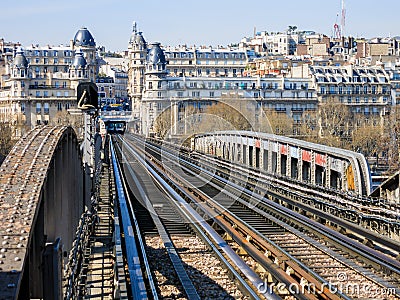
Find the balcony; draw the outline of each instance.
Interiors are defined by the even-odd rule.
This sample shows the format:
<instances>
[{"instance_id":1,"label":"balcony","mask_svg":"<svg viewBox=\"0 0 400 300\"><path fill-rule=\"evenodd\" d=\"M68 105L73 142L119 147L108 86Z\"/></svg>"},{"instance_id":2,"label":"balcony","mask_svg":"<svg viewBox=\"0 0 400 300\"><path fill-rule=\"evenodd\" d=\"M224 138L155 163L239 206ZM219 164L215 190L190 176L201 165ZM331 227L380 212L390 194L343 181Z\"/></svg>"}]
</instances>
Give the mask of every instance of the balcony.
<instances>
[{"instance_id":1,"label":"balcony","mask_svg":"<svg viewBox=\"0 0 400 300\"><path fill-rule=\"evenodd\" d=\"M40 84L42 85L29 85L29 89L70 89L70 87L66 86L60 86L50 85L46 85Z\"/></svg>"}]
</instances>

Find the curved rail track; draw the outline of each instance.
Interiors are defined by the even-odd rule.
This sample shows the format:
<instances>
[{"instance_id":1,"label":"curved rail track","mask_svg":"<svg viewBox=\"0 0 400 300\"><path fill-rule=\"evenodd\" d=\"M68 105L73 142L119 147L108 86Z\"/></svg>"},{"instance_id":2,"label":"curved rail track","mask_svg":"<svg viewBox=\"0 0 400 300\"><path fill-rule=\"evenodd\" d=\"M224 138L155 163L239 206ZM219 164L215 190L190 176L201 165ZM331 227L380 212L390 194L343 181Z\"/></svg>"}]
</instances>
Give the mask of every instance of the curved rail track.
<instances>
[{"instance_id":1,"label":"curved rail track","mask_svg":"<svg viewBox=\"0 0 400 300\"><path fill-rule=\"evenodd\" d=\"M158 297L186 297L190 299L206 298L215 295L222 296L227 298L258 299L260 294L255 287L263 282L237 255L233 250L228 247L223 239L219 237L209 225L190 207L176 201L177 197L157 174L146 168L147 163L132 149L124 151L116 144L125 172L125 176L137 201L132 201L132 210L134 211L141 230L140 234L144 239L146 244L145 249L150 262L151 271L156 279ZM264 293L267 299L277 299L269 290Z\"/></svg>"},{"instance_id":2,"label":"curved rail track","mask_svg":"<svg viewBox=\"0 0 400 300\"><path fill-rule=\"evenodd\" d=\"M287 274L297 278L298 283L304 287L312 283L321 286L328 286L330 290L335 287L352 297L372 297L376 298L384 293L390 298L396 298L399 286L399 263L389 257L353 241L330 229L328 233L323 233L322 225L311 220L306 225L305 217L268 201L264 201L260 195L235 184L230 184L220 172L218 176L198 167L180 153L180 161L175 157L177 153L170 153L164 147L161 165L165 168L159 173L168 173L170 178L179 178L182 174L182 169L186 175L175 183L185 187L186 193L192 193L192 200L196 198L206 204L201 207L210 214L210 208L214 209L214 216L218 215L215 219L221 219L216 222L228 232L240 232L248 243L259 250L264 251L264 256L268 258L270 262L280 266ZM152 160L160 159L160 150L156 145L146 144L146 149L152 156ZM346 298L345 294L337 293L339 297ZM184 178L190 174L190 182ZM196 179L201 182L193 183ZM371 266L365 264L367 260Z\"/></svg>"}]
</instances>

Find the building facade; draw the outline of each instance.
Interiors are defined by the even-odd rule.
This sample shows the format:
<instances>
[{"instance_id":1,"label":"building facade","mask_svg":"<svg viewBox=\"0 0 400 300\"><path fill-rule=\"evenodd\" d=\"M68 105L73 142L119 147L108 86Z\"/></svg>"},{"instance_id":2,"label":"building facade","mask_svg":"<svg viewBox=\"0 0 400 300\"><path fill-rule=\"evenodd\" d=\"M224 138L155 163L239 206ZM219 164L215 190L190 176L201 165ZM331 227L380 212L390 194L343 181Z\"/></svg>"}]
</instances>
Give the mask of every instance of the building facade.
<instances>
[{"instance_id":1,"label":"building facade","mask_svg":"<svg viewBox=\"0 0 400 300\"><path fill-rule=\"evenodd\" d=\"M69 46L30 46L25 48L19 47L13 50L13 56L7 55L2 77L2 84L0 88L0 119L13 125L15 137L19 137L27 130L39 124L54 124L65 122L68 109L76 107L76 88L80 82L88 81L95 82L97 74L96 45L93 37L87 28L80 28Z\"/></svg>"},{"instance_id":2,"label":"building facade","mask_svg":"<svg viewBox=\"0 0 400 300\"><path fill-rule=\"evenodd\" d=\"M181 135L188 134L186 125L184 121L188 114L193 111L204 112L207 107L222 100L229 104L229 99L242 102L244 107L254 115L254 123L256 127L263 115L263 110L270 110L286 114L296 120L300 120L302 113L308 110L315 110L317 103L316 91L312 80L308 78L286 76L279 74L272 76L248 76L246 69L249 62L249 54L244 50L219 47L215 49L207 47L192 48L182 47L162 49L160 43L147 44L135 25L129 45L129 53L130 61L128 90L133 103L133 114L136 120L134 130L145 135L151 135L156 133L155 120L164 111L168 111L171 125L171 135Z\"/></svg>"}]
</instances>

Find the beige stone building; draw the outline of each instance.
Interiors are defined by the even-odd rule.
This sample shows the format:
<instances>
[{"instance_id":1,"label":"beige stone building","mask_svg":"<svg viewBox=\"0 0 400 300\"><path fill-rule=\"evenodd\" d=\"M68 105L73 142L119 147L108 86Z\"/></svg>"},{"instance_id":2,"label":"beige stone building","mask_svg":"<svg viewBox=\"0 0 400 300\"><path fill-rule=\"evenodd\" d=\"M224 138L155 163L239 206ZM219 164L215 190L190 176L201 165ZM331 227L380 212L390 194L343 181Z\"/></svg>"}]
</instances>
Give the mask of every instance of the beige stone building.
<instances>
[{"instance_id":1,"label":"beige stone building","mask_svg":"<svg viewBox=\"0 0 400 300\"><path fill-rule=\"evenodd\" d=\"M0 119L9 122L13 125L15 137L19 137L27 130L39 124L59 123L68 121L68 110L75 107L77 103L76 96L76 88L80 82L87 81L94 82L97 74L96 51L96 45L93 37L87 28L80 28L68 46L41 46L35 45L13 49L12 55L1 55L5 60L0 91Z\"/></svg>"}]
</instances>

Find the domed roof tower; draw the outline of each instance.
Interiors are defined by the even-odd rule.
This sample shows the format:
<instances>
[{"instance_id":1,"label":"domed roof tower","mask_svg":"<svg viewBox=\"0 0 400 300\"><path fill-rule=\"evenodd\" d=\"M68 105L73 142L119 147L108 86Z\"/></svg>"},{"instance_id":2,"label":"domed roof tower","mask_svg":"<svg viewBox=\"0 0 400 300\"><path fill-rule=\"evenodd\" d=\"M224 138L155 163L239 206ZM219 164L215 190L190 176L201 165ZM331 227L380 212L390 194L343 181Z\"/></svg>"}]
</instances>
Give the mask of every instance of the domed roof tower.
<instances>
[{"instance_id":1,"label":"domed roof tower","mask_svg":"<svg viewBox=\"0 0 400 300\"><path fill-rule=\"evenodd\" d=\"M72 65L76 68L85 68L87 64L86 60L83 55L83 51L82 53L81 49L79 49L75 52L75 56Z\"/></svg>"},{"instance_id":2,"label":"domed roof tower","mask_svg":"<svg viewBox=\"0 0 400 300\"><path fill-rule=\"evenodd\" d=\"M149 73L166 73L166 59L163 51L160 46L160 43L156 42L157 43L152 43L151 46L152 46L147 55L146 64L146 72Z\"/></svg>"},{"instance_id":3,"label":"domed roof tower","mask_svg":"<svg viewBox=\"0 0 400 300\"><path fill-rule=\"evenodd\" d=\"M73 42L74 46L85 47L94 47L97 45L96 44L92 35L89 30L85 27L80 28L75 35Z\"/></svg>"},{"instance_id":4,"label":"domed roof tower","mask_svg":"<svg viewBox=\"0 0 400 300\"><path fill-rule=\"evenodd\" d=\"M14 67L19 68L28 68L28 62L24 54L22 47L18 47L16 51L16 53L12 63Z\"/></svg>"},{"instance_id":5,"label":"domed roof tower","mask_svg":"<svg viewBox=\"0 0 400 300\"><path fill-rule=\"evenodd\" d=\"M133 28L131 36L129 41L129 45L135 50L143 50L147 49L147 44L142 34L143 33L139 31L138 33L137 29L137 25L135 21L133 24Z\"/></svg>"},{"instance_id":6,"label":"domed roof tower","mask_svg":"<svg viewBox=\"0 0 400 300\"><path fill-rule=\"evenodd\" d=\"M73 61L69 68L70 77L73 81L77 81L88 78L88 65L83 53L81 49L78 48L75 53L75 56Z\"/></svg>"}]
</instances>

